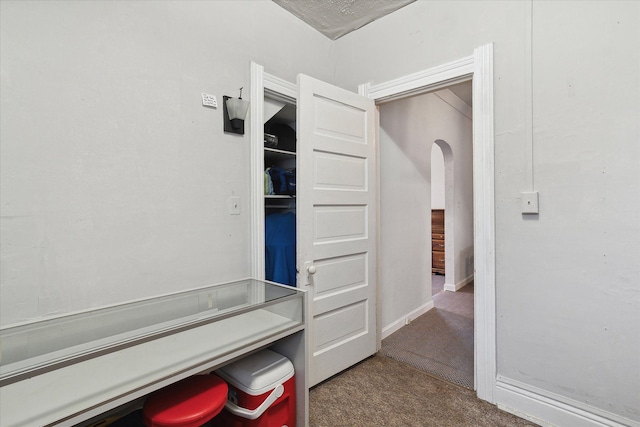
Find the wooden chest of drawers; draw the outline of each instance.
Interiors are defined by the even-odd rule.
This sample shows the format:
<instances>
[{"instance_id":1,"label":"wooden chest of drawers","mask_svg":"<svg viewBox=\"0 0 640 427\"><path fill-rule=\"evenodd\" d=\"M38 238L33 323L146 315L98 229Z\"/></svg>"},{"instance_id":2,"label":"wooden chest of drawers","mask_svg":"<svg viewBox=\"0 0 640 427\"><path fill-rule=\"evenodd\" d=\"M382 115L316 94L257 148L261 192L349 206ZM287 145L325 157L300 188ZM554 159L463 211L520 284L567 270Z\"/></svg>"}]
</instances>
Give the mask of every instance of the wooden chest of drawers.
<instances>
[{"instance_id":1,"label":"wooden chest of drawers","mask_svg":"<svg viewBox=\"0 0 640 427\"><path fill-rule=\"evenodd\" d=\"M445 242L444 235L445 231L444 226L444 210L440 209L434 209L432 212L432 273L444 275L445 273Z\"/></svg>"}]
</instances>

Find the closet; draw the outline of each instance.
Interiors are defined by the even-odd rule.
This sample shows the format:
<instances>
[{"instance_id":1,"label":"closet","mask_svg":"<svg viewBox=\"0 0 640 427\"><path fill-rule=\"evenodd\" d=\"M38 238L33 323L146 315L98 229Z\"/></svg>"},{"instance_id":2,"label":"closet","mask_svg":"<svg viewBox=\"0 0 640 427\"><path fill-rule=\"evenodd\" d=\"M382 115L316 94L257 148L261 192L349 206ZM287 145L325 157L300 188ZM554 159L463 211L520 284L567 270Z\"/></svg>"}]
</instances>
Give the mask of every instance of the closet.
<instances>
[{"instance_id":1,"label":"closet","mask_svg":"<svg viewBox=\"0 0 640 427\"><path fill-rule=\"evenodd\" d=\"M375 106L372 100L299 73L295 84L264 72L264 67L252 62L251 111L251 236L253 277L291 285L305 290L307 325L308 386L312 386L376 353L376 209L377 203Z\"/></svg>"},{"instance_id":2,"label":"closet","mask_svg":"<svg viewBox=\"0 0 640 427\"><path fill-rule=\"evenodd\" d=\"M264 135L263 142L264 192L265 280L292 286L296 286L296 170L297 165L296 146L296 104L288 101L266 96L264 100Z\"/></svg>"}]
</instances>

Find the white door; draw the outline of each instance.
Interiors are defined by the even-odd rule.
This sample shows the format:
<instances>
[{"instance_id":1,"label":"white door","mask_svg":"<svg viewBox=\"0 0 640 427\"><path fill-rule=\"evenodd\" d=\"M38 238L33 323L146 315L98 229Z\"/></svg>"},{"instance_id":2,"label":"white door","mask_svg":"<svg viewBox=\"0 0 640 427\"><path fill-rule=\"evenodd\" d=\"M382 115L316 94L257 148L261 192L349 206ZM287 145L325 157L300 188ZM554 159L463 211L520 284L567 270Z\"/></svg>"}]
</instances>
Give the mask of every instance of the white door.
<instances>
[{"instance_id":1,"label":"white door","mask_svg":"<svg viewBox=\"0 0 640 427\"><path fill-rule=\"evenodd\" d=\"M314 385L351 366L376 352L376 198L375 177L376 169L375 106L372 100L303 75L298 75L298 139L299 167L297 175L297 225L299 286L309 291L308 341L309 373L309 386Z\"/></svg>"}]
</instances>

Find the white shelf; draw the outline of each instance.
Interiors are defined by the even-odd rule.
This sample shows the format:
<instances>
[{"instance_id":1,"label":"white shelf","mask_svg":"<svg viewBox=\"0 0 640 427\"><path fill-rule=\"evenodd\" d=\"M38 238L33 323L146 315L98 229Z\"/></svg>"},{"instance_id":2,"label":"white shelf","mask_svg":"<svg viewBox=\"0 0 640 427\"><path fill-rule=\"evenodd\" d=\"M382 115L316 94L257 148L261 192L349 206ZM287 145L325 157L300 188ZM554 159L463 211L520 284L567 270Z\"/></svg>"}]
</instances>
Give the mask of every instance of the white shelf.
<instances>
[{"instance_id":1,"label":"white shelf","mask_svg":"<svg viewBox=\"0 0 640 427\"><path fill-rule=\"evenodd\" d=\"M159 338L144 341L107 353L101 352L94 357L73 360L74 355L72 350L65 364L42 371L35 371L33 376L4 384L0 389L0 410L3 427L34 425L50 425L71 426L141 397L188 376L215 369L250 352L304 331L303 308L304 304L303 293L293 288L251 280L248 294L246 284L238 282L237 287L223 287L223 295L219 293L217 302L234 302L222 316L210 315L203 309L200 314L210 318L196 326L168 334L164 333L166 324L161 329ZM294 363L299 374L300 387L304 387L304 354L293 353L287 356L299 359ZM193 314L185 318L175 317L175 324L193 321ZM189 295L196 303L202 295L200 291ZM299 421L304 425L306 416L302 406ZM165 309L164 297L155 308ZM123 314L111 307L110 312L117 316ZM40 363L45 354L39 354L37 358ZM207 288L207 294L217 288ZM146 311L148 316L149 304L145 304ZM305 393L298 397L305 399ZM88 318L80 318L83 323Z\"/></svg>"},{"instance_id":2,"label":"white shelf","mask_svg":"<svg viewBox=\"0 0 640 427\"><path fill-rule=\"evenodd\" d=\"M264 151L270 153L280 154L288 156L295 157L296 156L296 152L289 151L285 150L274 149L272 148L264 147Z\"/></svg>"}]
</instances>

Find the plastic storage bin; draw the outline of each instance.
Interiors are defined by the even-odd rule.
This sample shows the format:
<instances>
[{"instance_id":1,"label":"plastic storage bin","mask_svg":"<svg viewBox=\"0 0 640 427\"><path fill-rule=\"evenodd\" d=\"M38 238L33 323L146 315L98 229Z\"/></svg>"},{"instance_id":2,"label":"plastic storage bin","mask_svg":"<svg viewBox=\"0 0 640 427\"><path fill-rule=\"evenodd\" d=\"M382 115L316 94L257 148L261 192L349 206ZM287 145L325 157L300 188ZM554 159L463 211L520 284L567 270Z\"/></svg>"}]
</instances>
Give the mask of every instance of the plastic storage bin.
<instances>
[{"instance_id":1,"label":"plastic storage bin","mask_svg":"<svg viewBox=\"0 0 640 427\"><path fill-rule=\"evenodd\" d=\"M213 421L214 426L237 427L295 427L296 416L295 379L293 364L285 357L270 350L262 350L220 369L216 373L227 382L229 391L225 408Z\"/></svg>"},{"instance_id":2,"label":"plastic storage bin","mask_svg":"<svg viewBox=\"0 0 640 427\"><path fill-rule=\"evenodd\" d=\"M227 385L224 380L215 375L196 375L184 379L161 389L150 395L144 403L143 412L144 425L148 427L200 427L222 411L228 390Z\"/></svg>"}]
</instances>

